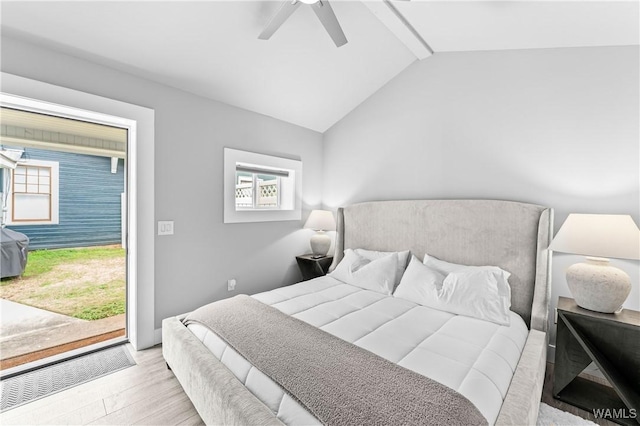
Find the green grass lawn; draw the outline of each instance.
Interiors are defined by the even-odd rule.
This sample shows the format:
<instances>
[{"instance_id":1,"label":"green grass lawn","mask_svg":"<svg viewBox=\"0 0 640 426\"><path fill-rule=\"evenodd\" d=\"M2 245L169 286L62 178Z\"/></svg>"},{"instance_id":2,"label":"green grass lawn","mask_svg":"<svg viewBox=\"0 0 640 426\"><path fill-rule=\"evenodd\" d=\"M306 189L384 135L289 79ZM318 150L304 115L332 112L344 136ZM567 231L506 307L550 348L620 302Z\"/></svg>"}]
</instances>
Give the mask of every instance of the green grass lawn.
<instances>
[{"instance_id":1,"label":"green grass lawn","mask_svg":"<svg viewBox=\"0 0 640 426\"><path fill-rule=\"evenodd\" d=\"M125 290L126 286L125 261L125 249L109 246L72 249L38 250L29 253L27 267L22 277L2 280L0 284L0 297L24 304L86 320L95 320L125 313Z\"/></svg>"}]
</instances>

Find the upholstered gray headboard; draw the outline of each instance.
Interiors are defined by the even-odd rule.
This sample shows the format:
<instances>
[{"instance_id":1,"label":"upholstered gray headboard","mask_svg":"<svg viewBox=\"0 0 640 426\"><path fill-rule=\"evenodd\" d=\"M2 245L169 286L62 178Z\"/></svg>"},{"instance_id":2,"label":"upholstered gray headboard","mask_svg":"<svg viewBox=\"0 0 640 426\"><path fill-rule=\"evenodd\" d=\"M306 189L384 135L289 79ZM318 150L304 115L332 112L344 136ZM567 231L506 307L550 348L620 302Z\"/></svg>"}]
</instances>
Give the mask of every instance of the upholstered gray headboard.
<instances>
[{"instance_id":1,"label":"upholstered gray headboard","mask_svg":"<svg viewBox=\"0 0 640 426\"><path fill-rule=\"evenodd\" d=\"M530 328L546 331L550 290L550 255L547 249L552 235L553 210L542 206L509 201L489 200L405 200L401 201L382 201L361 203L338 209L336 247L332 270L342 258L344 249L351 248L361 248L383 251L400 251L409 249L421 261L426 253L447 261L470 265L492 265L501 267L511 273L509 280L512 292L512 310L520 315Z\"/></svg>"}]
</instances>

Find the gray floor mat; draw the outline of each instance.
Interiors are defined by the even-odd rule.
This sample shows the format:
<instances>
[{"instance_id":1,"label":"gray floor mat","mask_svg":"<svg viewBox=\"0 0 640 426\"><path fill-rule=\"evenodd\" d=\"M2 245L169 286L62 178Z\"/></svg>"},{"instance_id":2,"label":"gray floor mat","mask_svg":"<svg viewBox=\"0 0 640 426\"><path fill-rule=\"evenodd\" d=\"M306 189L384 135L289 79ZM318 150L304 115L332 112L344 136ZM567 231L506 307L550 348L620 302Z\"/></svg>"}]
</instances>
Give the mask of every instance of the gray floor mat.
<instances>
[{"instance_id":1,"label":"gray floor mat","mask_svg":"<svg viewBox=\"0 0 640 426\"><path fill-rule=\"evenodd\" d=\"M35 400L120 370L136 364L125 345L119 345L45 367L9 378L1 381L1 402L0 411L5 411Z\"/></svg>"}]
</instances>

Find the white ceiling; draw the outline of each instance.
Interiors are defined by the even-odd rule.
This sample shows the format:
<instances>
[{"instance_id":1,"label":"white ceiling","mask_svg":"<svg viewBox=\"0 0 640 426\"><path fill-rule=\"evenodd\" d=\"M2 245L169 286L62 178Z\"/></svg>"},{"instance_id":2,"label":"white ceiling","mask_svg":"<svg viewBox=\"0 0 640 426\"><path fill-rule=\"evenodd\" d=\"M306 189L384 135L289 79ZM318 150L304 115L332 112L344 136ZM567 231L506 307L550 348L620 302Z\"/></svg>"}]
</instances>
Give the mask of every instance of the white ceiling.
<instances>
[{"instance_id":1,"label":"white ceiling","mask_svg":"<svg viewBox=\"0 0 640 426\"><path fill-rule=\"evenodd\" d=\"M368 2L335 0L331 3L349 42L337 49L309 7L302 4L269 41L257 40L258 35L280 5L279 1L190 1L160 2L151 1L109 2L79 1L14 2L2 0L2 35L20 38L213 99L323 132L421 56L412 46L417 43L410 31L398 31L402 21L378 0ZM412 0L389 3L435 52L566 47L639 45L639 2L550 1L446 2Z\"/></svg>"},{"instance_id":2,"label":"white ceiling","mask_svg":"<svg viewBox=\"0 0 640 426\"><path fill-rule=\"evenodd\" d=\"M439 2L414 0L410 2L395 2L395 6L436 52L573 47L639 45L639 1L503 1Z\"/></svg>"}]
</instances>

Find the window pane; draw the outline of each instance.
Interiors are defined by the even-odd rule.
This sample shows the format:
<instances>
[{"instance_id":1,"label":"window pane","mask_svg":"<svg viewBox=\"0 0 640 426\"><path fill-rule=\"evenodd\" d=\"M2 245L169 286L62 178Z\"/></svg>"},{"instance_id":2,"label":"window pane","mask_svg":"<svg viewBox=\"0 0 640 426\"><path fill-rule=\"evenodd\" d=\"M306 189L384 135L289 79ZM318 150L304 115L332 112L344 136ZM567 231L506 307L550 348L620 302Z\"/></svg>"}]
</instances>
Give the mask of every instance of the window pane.
<instances>
[{"instance_id":1,"label":"window pane","mask_svg":"<svg viewBox=\"0 0 640 426\"><path fill-rule=\"evenodd\" d=\"M50 169L47 167L42 167L40 170L40 177L47 177L47 179L50 175Z\"/></svg>"},{"instance_id":2,"label":"window pane","mask_svg":"<svg viewBox=\"0 0 640 426\"><path fill-rule=\"evenodd\" d=\"M38 167L27 167L27 176L38 176Z\"/></svg>"},{"instance_id":3,"label":"window pane","mask_svg":"<svg viewBox=\"0 0 640 426\"><path fill-rule=\"evenodd\" d=\"M278 177L274 176L266 175L258 175L258 184L259 190L258 194L257 207L261 208L270 207L278 207L278 184L279 182Z\"/></svg>"},{"instance_id":4,"label":"window pane","mask_svg":"<svg viewBox=\"0 0 640 426\"><path fill-rule=\"evenodd\" d=\"M14 177L15 183L20 184L22 184L26 183L26 176L24 175L19 175L17 173Z\"/></svg>"},{"instance_id":5,"label":"window pane","mask_svg":"<svg viewBox=\"0 0 640 426\"><path fill-rule=\"evenodd\" d=\"M26 185L24 184L15 184L14 187L14 191L17 192L26 192Z\"/></svg>"},{"instance_id":6,"label":"window pane","mask_svg":"<svg viewBox=\"0 0 640 426\"><path fill-rule=\"evenodd\" d=\"M45 220L50 220L49 212L50 208L50 195L28 194L14 194L13 217L13 221Z\"/></svg>"},{"instance_id":7,"label":"window pane","mask_svg":"<svg viewBox=\"0 0 640 426\"><path fill-rule=\"evenodd\" d=\"M25 192L32 193L38 193L38 186L37 184L35 185L28 184L27 187L27 191Z\"/></svg>"},{"instance_id":8,"label":"window pane","mask_svg":"<svg viewBox=\"0 0 640 426\"><path fill-rule=\"evenodd\" d=\"M236 172L236 187L235 191L236 209L242 209L253 208L253 175L248 173L242 172Z\"/></svg>"},{"instance_id":9,"label":"window pane","mask_svg":"<svg viewBox=\"0 0 640 426\"><path fill-rule=\"evenodd\" d=\"M253 180L253 174L250 173L237 171L236 174L236 183L243 183L252 182Z\"/></svg>"},{"instance_id":10,"label":"window pane","mask_svg":"<svg viewBox=\"0 0 640 426\"><path fill-rule=\"evenodd\" d=\"M37 191L41 194L49 194L50 192L50 186L48 185L40 185L39 187L39 191Z\"/></svg>"},{"instance_id":11,"label":"window pane","mask_svg":"<svg viewBox=\"0 0 640 426\"><path fill-rule=\"evenodd\" d=\"M27 178L27 183L30 184L35 184L37 185L39 180L37 176L28 175Z\"/></svg>"}]
</instances>

